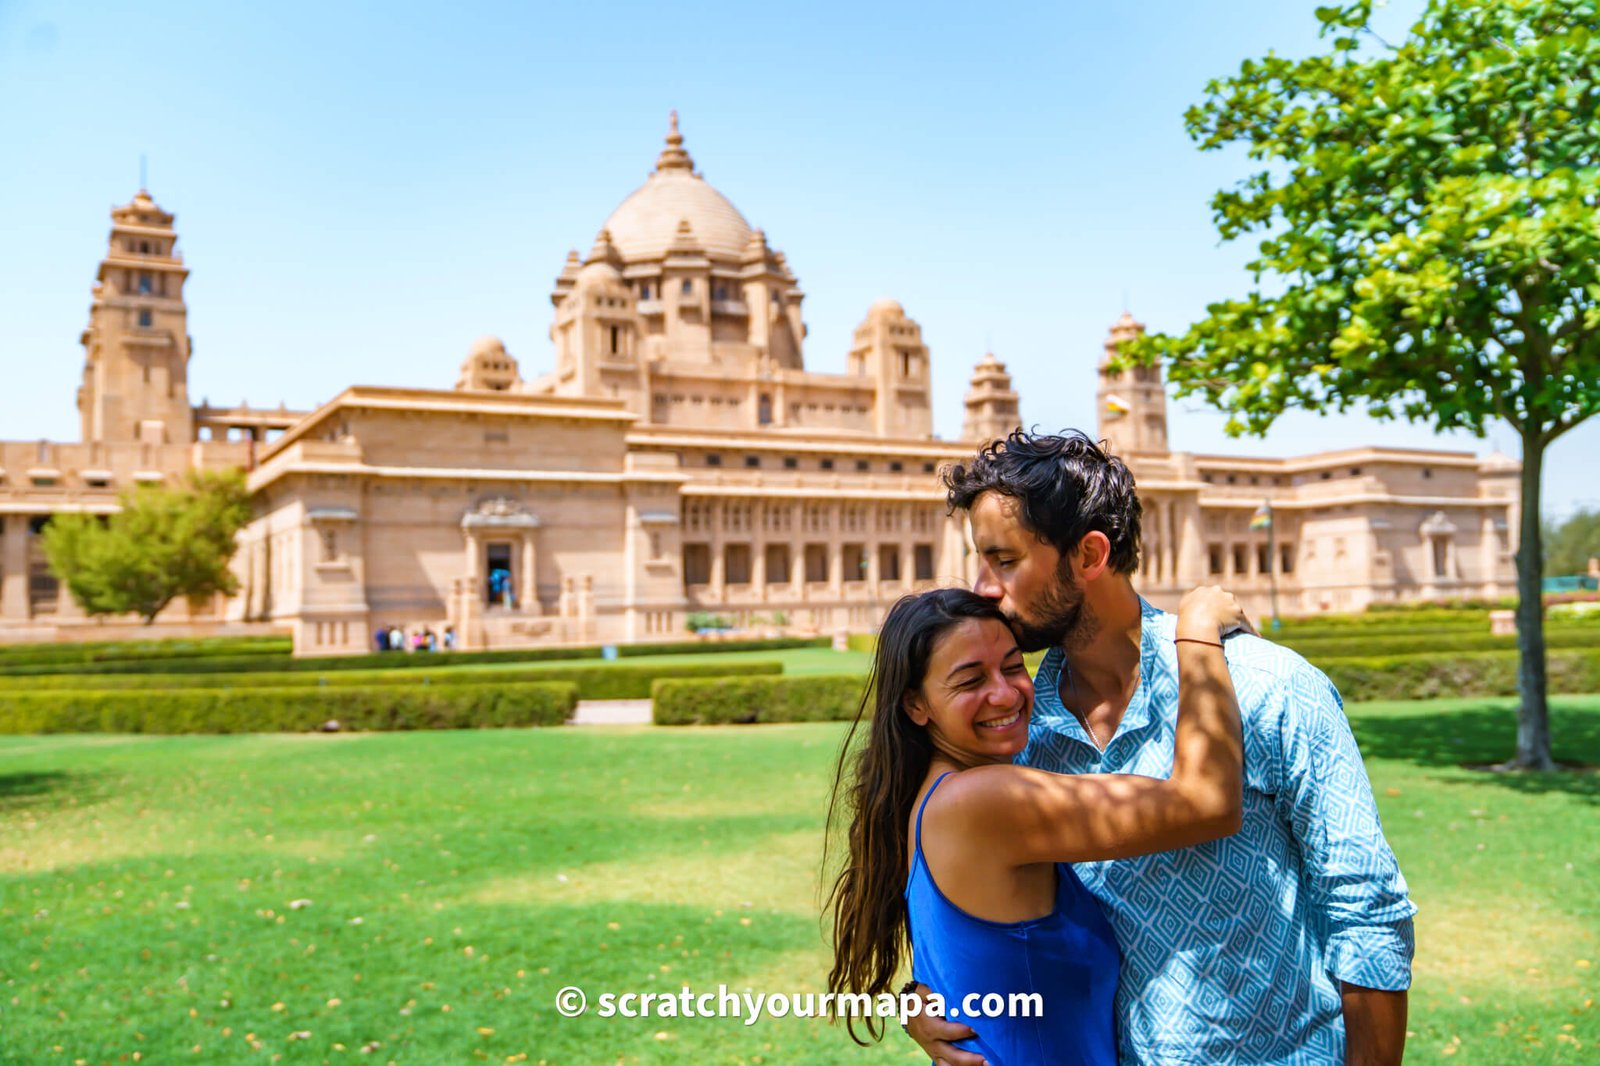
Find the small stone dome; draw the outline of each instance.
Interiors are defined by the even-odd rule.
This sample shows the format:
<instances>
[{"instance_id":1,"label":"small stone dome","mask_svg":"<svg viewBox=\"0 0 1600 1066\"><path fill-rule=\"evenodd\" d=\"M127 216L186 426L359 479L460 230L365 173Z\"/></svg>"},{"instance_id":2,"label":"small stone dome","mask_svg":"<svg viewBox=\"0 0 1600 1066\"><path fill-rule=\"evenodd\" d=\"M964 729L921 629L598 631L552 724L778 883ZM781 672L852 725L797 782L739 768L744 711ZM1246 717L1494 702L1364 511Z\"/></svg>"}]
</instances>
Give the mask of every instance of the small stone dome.
<instances>
[{"instance_id":1,"label":"small stone dome","mask_svg":"<svg viewBox=\"0 0 1600 1066\"><path fill-rule=\"evenodd\" d=\"M903 306L897 301L885 297L873 303L870 307L868 312L870 316L906 317Z\"/></svg>"}]
</instances>

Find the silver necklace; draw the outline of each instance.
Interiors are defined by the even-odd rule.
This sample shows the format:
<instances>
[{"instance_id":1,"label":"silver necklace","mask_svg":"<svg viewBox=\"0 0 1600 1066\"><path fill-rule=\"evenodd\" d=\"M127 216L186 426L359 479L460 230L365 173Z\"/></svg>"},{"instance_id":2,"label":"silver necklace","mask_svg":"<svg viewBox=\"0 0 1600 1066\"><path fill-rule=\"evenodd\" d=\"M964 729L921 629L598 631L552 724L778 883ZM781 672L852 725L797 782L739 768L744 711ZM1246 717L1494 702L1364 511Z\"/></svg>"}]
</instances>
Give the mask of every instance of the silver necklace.
<instances>
[{"instance_id":1,"label":"silver necklace","mask_svg":"<svg viewBox=\"0 0 1600 1066\"><path fill-rule=\"evenodd\" d=\"M1090 724L1086 713L1073 712L1084 728L1098 750L1103 751L1104 747ZM1066 671L1068 683L1070 687L1070 698L1075 701L1076 695L1076 687L1075 676L1070 665L1070 661L1063 657L1063 661Z\"/></svg>"}]
</instances>

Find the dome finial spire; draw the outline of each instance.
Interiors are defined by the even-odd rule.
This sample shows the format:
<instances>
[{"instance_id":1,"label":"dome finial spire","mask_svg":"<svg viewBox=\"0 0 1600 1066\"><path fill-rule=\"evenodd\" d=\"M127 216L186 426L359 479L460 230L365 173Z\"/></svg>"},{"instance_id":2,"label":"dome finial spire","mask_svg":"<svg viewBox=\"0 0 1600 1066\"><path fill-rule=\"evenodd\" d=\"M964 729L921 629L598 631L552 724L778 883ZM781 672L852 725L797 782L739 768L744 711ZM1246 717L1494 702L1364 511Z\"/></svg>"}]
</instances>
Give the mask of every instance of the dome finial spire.
<instances>
[{"instance_id":1,"label":"dome finial spire","mask_svg":"<svg viewBox=\"0 0 1600 1066\"><path fill-rule=\"evenodd\" d=\"M693 171L693 161L683 146L683 138L679 130L677 110L673 109L669 114L669 131L666 137L666 146L659 155L656 167L657 172L668 170L682 170Z\"/></svg>"}]
</instances>

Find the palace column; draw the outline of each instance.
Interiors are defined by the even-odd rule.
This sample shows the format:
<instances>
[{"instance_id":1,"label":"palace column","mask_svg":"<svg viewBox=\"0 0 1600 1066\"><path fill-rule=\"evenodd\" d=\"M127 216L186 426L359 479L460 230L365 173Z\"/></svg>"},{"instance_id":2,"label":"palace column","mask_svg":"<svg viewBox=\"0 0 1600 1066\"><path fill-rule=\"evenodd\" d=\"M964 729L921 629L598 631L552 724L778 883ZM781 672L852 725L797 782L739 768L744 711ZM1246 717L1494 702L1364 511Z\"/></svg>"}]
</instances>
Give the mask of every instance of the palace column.
<instances>
[{"instance_id":1,"label":"palace column","mask_svg":"<svg viewBox=\"0 0 1600 1066\"><path fill-rule=\"evenodd\" d=\"M804 510L803 504L797 501L790 504L789 515L790 571L790 585L789 594L796 604L804 602L806 585L805 546L807 539L803 526Z\"/></svg>"},{"instance_id":2,"label":"palace column","mask_svg":"<svg viewBox=\"0 0 1600 1066\"><path fill-rule=\"evenodd\" d=\"M522 577L518 594L519 606L524 613L543 614L537 595L535 530L528 529L523 531L521 542L521 563Z\"/></svg>"},{"instance_id":3,"label":"palace column","mask_svg":"<svg viewBox=\"0 0 1600 1066\"><path fill-rule=\"evenodd\" d=\"M750 574L753 596L756 602L765 603L767 598L766 582L765 531L769 518L767 502L758 500L753 502L750 508L751 564Z\"/></svg>"},{"instance_id":4,"label":"palace column","mask_svg":"<svg viewBox=\"0 0 1600 1066\"><path fill-rule=\"evenodd\" d=\"M726 601L723 523L725 515L724 501L717 499L707 500L707 508L710 530L710 584L709 592L714 603L719 605Z\"/></svg>"},{"instance_id":5,"label":"palace column","mask_svg":"<svg viewBox=\"0 0 1600 1066\"><path fill-rule=\"evenodd\" d=\"M29 516L12 513L3 517L3 534L0 538L0 617L10 621L26 621L29 616L28 587L29 576L28 553Z\"/></svg>"}]
</instances>

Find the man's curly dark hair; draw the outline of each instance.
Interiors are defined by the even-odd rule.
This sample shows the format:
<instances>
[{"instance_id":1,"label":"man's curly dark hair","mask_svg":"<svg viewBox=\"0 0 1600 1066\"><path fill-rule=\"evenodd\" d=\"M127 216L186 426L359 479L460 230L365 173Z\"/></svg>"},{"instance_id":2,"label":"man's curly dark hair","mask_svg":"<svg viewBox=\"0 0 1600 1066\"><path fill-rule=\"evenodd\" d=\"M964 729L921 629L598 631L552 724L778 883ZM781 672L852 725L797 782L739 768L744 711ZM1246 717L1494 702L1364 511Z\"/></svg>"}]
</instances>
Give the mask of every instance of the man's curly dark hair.
<instances>
[{"instance_id":1,"label":"man's curly dark hair","mask_svg":"<svg viewBox=\"0 0 1600 1066\"><path fill-rule=\"evenodd\" d=\"M995 491L1018 500L1022 525L1066 555L1075 549L1087 531L1100 531L1110 542L1109 566L1115 573L1131 574L1138 568L1141 508L1132 475L1125 464L1081 431L1068 430L1054 436L1018 430L986 446L969 462L948 467L941 473L951 511L968 510L983 493Z\"/></svg>"}]
</instances>

